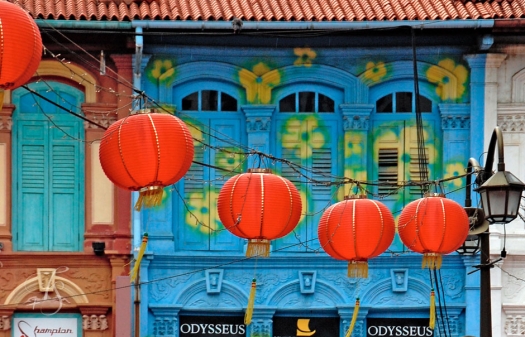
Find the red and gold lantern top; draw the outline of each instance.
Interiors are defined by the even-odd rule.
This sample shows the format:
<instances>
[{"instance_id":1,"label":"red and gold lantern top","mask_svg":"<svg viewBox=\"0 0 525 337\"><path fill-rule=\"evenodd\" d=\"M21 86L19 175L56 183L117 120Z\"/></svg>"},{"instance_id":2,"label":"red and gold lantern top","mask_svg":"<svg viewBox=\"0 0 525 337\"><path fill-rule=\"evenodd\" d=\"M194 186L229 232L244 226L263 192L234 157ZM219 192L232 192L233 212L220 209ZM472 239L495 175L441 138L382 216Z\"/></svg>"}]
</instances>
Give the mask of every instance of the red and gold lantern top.
<instances>
[{"instance_id":1,"label":"red and gold lantern top","mask_svg":"<svg viewBox=\"0 0 525 337\"><path fill-rule=\"evenodd\" d=\"M249 240L246 256L268 256L270 240L278 239L290 233L297 225L300 219L302 210L302 202L297 188L287 179L271 173L270 169L250 169L247 173L239 174L229 179L221 189L218 200L218 213L223 226L234 235Z\"/></svg>"},{"instance_id":2,"label":"red and gold lantern top","mask_svg":"<svg viewBox=\"0 0 525 337\"><path fill-rule=\"evenodd\" d=\"M389 209L383 204L375 200L368 199L364 196L352 196L331 206L323 213L318 226L318 237L321 245L327 254L336 259L349 261L348 272L348 277L368 277L368 267L367 260L383 253L392 243L395 233L395 224L393 216Z\"/></svg>"},{"instance_id":3,"label":"red and gold lantern top","mask_svg":"<svg viewBox=\"0 0 525 337\"><path fill-rule=\"evenodd\" d=\"M42 54L42 43L39 29L32 17L20 7L12 3L5 1L0 1L0 108L3 101L3 94L4 90L12 90L28 82L38 68Z\"/></svg>"},{"instance_id":4,"label":"red and gold lantern top","mask_svg":"<svg viewBox=\"0 0 525 337\"><path fill-rule=\"evenodd\" d=\"M440 268L443 255L451 253L457 250L465 241L467 237L469 229L469 221L468 216L463 207L453 200L446 199L442 194L435 194L414 201L408 204L403 210L398 221L398 229L399 235L403 243L412 251L424 254L423 261L423 267L436 268Z\"/></svg>"},{"instance_id":5,"label":"red and gold lantern top","mask_svg":"<svg viewBox=\"0 0 525 337\"><path fill-rule=\"evenodd\" d=\"M132 191L140 191L140 195L135 208L139 211L142 205L149 207L159 205L162 199L163 187L176 183L186 174L192 164L194 152L193 140L189 130L185 123L175 116L165 113L159 113L151 109L145 109L136 114L121 119L114 123L105 131L100 145L99 156L102 167L107 177L117 186Z\"/></svg>"}]
</instances>

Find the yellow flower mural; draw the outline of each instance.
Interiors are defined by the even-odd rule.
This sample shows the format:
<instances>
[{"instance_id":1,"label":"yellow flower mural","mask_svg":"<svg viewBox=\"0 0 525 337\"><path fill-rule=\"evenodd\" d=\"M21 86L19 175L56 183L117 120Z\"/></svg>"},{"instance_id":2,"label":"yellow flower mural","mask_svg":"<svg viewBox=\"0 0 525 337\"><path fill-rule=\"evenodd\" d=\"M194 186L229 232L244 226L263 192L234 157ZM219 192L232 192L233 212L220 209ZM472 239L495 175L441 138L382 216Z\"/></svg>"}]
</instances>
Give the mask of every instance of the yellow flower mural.
<instances>
[{"instance_id":1,"label":"yellow flower mural","mask_svg":"<svg viewBox=\"0 0 525 337\"><path fill-rule=\"evenodd\" d=\"M436 93L441 99L445 101L450 100L455 101L462 97L465 92L466 87L465 86L468 76L468 71L466 67L460 64L458 65L451 59L444 59L436 65L429 67L426 73L427 79L431 82L437 84ZM452 73L453 78L445 73L442 69L444 69Z\"/></svg>"},{"instance_id":2,"label":"yellow flower mural","mask_svg":"<svg viewBox=\"0 0 525 337\"><path fill-rule=\"evenodd\" d=\"M241 150L237 148L232 147L228 148L224 148L220 151L217 151L215 160L216 162L216 166L229 171L241 171L242 167L241 155L238 154Z\"/></svg>"},{"instance_id":3,"label":"yellow flower mural","mask_svg":"<svg viewBox=\"0 0 525 337\"><path fill-rule=\"evenodd\" d=\"M300 66L311 67L312 63L312 60L316 58L317 54L315 51L310 48L294 48L294 54L298 56L298 58L294 61L294 65L296 66Z\"/></svg>"},{"instance_id":4,"label":"yellow flower mural","mask_svg":"<svg viewBox=\"0 0 525 337\"><path fill-rule=\"evenodd\" d=\"M153 82L157 82L167 85L173 81L175 77L175 62L170 59L156 59L149 65L145 72L149 80Z\"/></svg>"},{"instance_id":5,"label":"yellow flower mural","mask_svg":"<svg viewBox=\"0 0 525 337\"><path fill-rule=\"evenodd\" d=\"M260 62L253 66L251 71L246 69L240 70L238 74L240 83L246 90L248 103L255 104L268 104L271 99L271 90L280 83L281 79L279 71L270 69L267 65L262 62Z\"/></svg>"},{"instance_id":6,"label":"yellow flower mural","mask_svg":"<svg viewBox=\"0 0 525 337\"><path fill-rule=\"evenodd\" d=\"M452 163L446 165L445 175L444 179L448 178L460 176L464 174L465 172L465 166L460 163ZM465 179L457 178L459 179L454 179L450 181L448 181L448 184L449 188L459 188L463 186L464 180Z\"/></svg>"},{"instance_id":7,"label":"yellow flower mural","mask_svg":"<svg viewBox=\"0 0 525 337\"><path fill-rule=\"evenodd\" d=\"M319 121L317 117L313 116L309 116L304 118L290 118L284 126L282 138L282 143L283 147L293 150L295 158L309 158L312 156L313 150L322 148L325 144L330 135L328 135L326 130L319 126Z\"/></svg>"},{"instance_id":8,"label":"yellow flower mural","mask_svg":"<svg viewBox=\"0 0 525 337\"><path fill-rule=\"evenodd\" d=\"M378 82L387 76L387 68L384 63L380 61L376 63L372 62L368 62L366 65L366 69L363 75L365 79L366 79L373 83Z\"/></svg>"},{"instance_id":9,"label":"yellow flower mural","mask_svg":"<svg viewBox=\"0 0 525 337\"><path fill-rule=\"evenodd\" d=\"M189 196L189 200L191 200L187 205L188 211L186 213L185 221L187 225L199 231L204 234L212 234L219 229L219 221L215 219L216 217L211 216L211 212L216 209L217 203L218 193L214 192L209 193L205 192L204 193L198 192L200 193L194 193Z\"/></svg>"}]
</instances>

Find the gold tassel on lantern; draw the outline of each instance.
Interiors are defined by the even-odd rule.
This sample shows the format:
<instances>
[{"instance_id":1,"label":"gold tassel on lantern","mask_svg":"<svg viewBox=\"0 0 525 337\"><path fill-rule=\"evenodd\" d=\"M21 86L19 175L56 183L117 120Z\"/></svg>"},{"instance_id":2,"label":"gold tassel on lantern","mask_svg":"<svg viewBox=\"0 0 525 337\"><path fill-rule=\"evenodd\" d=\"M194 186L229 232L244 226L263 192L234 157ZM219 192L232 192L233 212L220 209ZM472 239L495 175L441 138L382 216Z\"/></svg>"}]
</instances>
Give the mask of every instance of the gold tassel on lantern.
<instances>
[{"instance_id":1,"label":"gold tassel on lantern","mask_svg":"<svg viewBox=\"0 0 525 337\"><path fill-rule=\"evenodd\" d=\"M367 261L349 261L348 266L348 277L355 278L367 278L368 276L368 265Z\"/></svg>"},{"instance_id":2,"label":"gold tassel on lantern","mask_svg":"<svg viewBox=\"0 0 525 337\"><path fill-rule=\"evenodd\" d=\"M130 273L130 283L134 282L137 278L139 271L141 261L146 249L147 244L148 240L148 234L144 232L141 245L135 261L135 263L131 272Z\"/></svg>"},{"instance_id":3,"label":"gold tassel on lantern","mask_svg":"<svg viewBox=\"0 0 525 337\"><path fill-rule=\"evenodd\" d=\"M252 317L253 313L255 297L256 293L256 279L253 279L252 282L249 296L248 303L244 319L244 324L247 325L251 324Z\"/></svg>"},{"instance_id":4,"label":"gold tassel on lantern","mask_svg":"<svg viewBox=\"0 0 525 337\"><path fill-rule=\"evenodd\" d=\"M346 334L345 333L345 337L350 337L352 334L355 324L356 323L360 305L360 301L358 297L356 300L356 301L352 318L350 325Z\"/></svg>"},{"instance_id":5,"label":"gold tassel on lantern","mask_svg":"<svg viewBox=\"0 0 525 337\"><path fill-rule=\"evenodd\" d=\"M149 186L143 188L139 190L139 197L134 207L135 211L140 211L142 207L149 208L159 206L162 202L163 193L164 193L162 186Z\"/></svg>"},{"instance_id":6,"label":"gold tassel on lantern","mask_svg":"<svg viewBox=\"0 0 525 337\"><path fill-rule=\"evenodd\" d=\"M434 289L431 290L430 301L430 312L429 326L432 331L435 327L436 314L435 311L435 294Z\"/></svg>"},{"instance_id":7,"label":"gold tassel on lantern","mask_svg":"<svg viewBox=\"0 0 525 337\"><path fill-rule=\"evenodd\" d=\"M424 268L435 269L439 269L441 268L442 260L442 255L434 253L425 253L423 256L422 266L423 270Z\"/></svg>"},{"instance_id":8,"label":"gold tassel on lantern","mask_svg":"<svg viewBox=\"0 0 525 337\"><path fill-rule=\"evenodd\" d=\"M250 239L248 243L246 254L247 257L252 257L256 256L263 257L268 257L270 252L270 242L269 240L261 239Z\"/></svg>"}]
</instances>

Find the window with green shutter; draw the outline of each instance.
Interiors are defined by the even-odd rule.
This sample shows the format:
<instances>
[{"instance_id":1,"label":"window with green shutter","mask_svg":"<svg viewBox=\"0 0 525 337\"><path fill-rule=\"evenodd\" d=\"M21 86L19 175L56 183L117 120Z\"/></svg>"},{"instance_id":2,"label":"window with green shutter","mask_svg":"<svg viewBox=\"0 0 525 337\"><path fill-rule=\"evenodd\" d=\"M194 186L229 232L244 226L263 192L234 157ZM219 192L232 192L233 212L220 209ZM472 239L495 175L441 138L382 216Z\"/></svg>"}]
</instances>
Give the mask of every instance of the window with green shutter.
<instances>
[{"instance_id":1,"label":"window with green shutter","mask_svg":"<svg viewBox=\"0 0 525 337\"><path fill-rule=\"evenodd\" d=\"M13 116L13 184L13 200L12 204L14 247L17 251L78 251L82 249L82 237L84 230L84 135L83 121L21 87L13 92L13 102L16 107ZM83 93L75 88L56 81L31 83L30 87L51 101L77 113L81 113L79 108L84 99Z\"/></svg>"}]
</instances>

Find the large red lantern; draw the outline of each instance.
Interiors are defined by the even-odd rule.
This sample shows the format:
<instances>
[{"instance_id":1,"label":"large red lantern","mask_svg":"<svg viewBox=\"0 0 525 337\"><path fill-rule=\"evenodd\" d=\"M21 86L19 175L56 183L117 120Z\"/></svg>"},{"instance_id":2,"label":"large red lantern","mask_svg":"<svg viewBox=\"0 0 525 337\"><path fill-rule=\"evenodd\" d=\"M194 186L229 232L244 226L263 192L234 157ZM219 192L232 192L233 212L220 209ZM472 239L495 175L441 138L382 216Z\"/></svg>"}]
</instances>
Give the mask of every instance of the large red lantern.
<instances>
[{"instance_id":1,"label":"large red lantern","mask_svg":"<svg viewBox=\"0 0 525 337\"><path fill-rule=\"evenodd\" d=\"M290 233L297 225L300 219L302 210L302 204L299 192L289 180L274 174L268 169L250 169L247 173L239 174L229 179L221 189L218 200L218 213L223 226L234 235L249 240L246 256L269 256L270 240L278 239Z\"/></svg>"},{"instance_id":2,"label":"large red lantern","mask_svg":"<svg viewBox=\"0 0 525 337\"><path fill-rule=\"evenodd\" d=\"M368 277L368 259L378 256L386 250L392 242L395 234L395 224L393 216L389 209L383 204L377 201L368 199L364 196L352 196L331 206L323 213L318 226L318 237L321 245L327 254L336 259L348 261L348 277Z\"/></svg>"},{"instance_id":3,"label":"large red lantern","mask_svg":"<svg viewBox=\"0 0 525 337\"><path fill-rule=\"evenodd\" d=\"M20 7L12 3L0 0L0 109L2 105L4 90L12 90L24 84L30 79L37 69L41 60L42 50L42 44L40 32L33 18L25 11Z\"/></svg>"},{"instance_id":4,"label":"large red lantern","mask_svg":"<svg viewBox=\"0 0 525 337\"><path fill-rule=\"evenodd\" d=\"M403 210L398 221L398 229L399 235L403 243L412 251L424 254L423 261L423 268L428 267L431 269L440 268L442 260L442 255L451 253L457 250L466 240L469 230L469 221L468 216L463 207L453 200L446 199L443 195L437 194L416 200L408 204Z\"/></svg>"},{"instance_id":5,"label":"large red lantern","mask_svg":"<svg viewBox=\"0 0 525 337\"><path fill-rule=\"evenodd\" d=\"M145 109L136 114L121 119L114 123L105 131L100 145L99 156L102 167L108 178L117 186L128 190L140 192L135 208L140 211L142 205L149 207L158 205L162 202L163 187L173 184L182 178L191 166L194 153L193 140L189 130L185 123L175 116L165 113L158 113L150 109Z\"/></svg>"}]
</instances>

